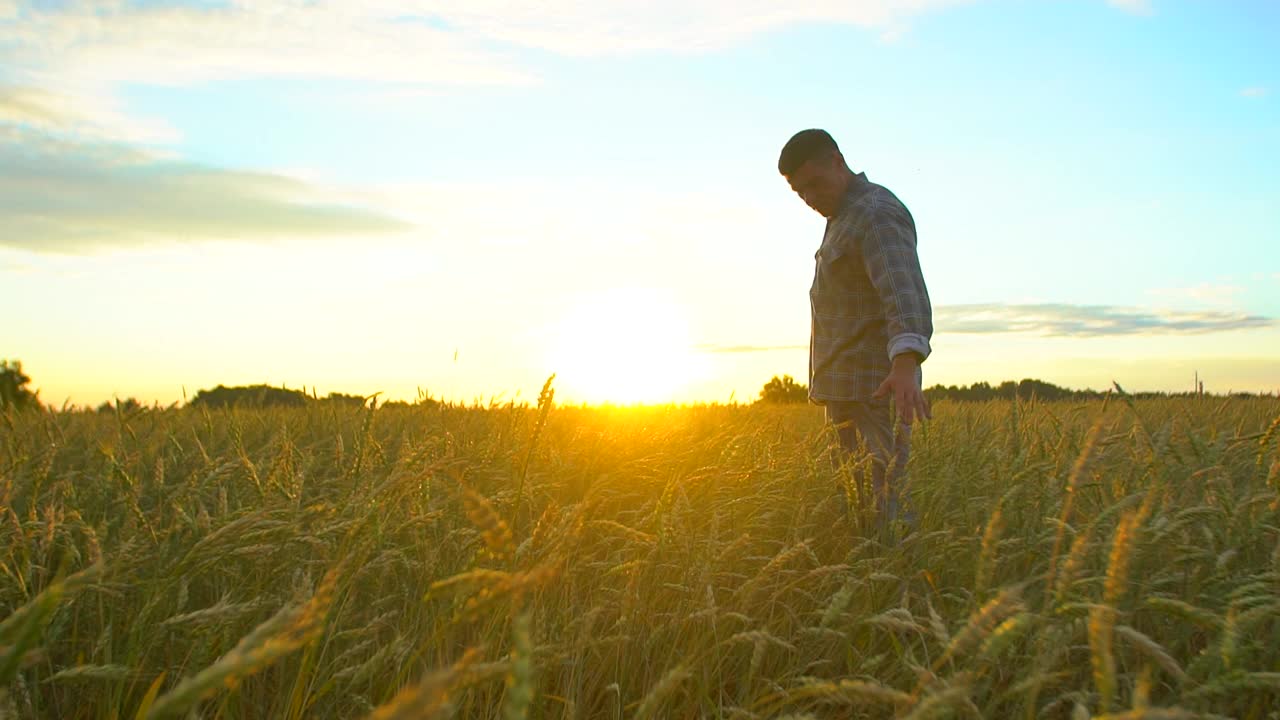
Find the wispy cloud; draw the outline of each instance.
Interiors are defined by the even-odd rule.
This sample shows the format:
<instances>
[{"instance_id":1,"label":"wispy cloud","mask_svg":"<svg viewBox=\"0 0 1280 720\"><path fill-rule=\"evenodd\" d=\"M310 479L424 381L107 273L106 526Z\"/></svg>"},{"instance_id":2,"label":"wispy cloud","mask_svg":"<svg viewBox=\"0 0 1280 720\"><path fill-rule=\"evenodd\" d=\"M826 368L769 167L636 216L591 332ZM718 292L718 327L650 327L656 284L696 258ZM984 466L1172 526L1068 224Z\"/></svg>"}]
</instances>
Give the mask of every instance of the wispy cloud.
<instances>
[{"instance_id":1,"label":"wispy cloud","mask_svg":"<svg viewBox=\"0 0 1280 720\"><path fill-rule=\"evenodd\" d=\"M75 141L13 125L0 127L0 245L39 252L76 253L136 245L224 239L257 240L285 237L370 234L403 230L406 224L385 214L332 202L316 188L281 175L223 170L170 160L127 145Z\"/></svg>"},{"instance_id":2,"label":"wispy cloud","mask_svg":"<svg viewBox=\"0 0 1280 720\"><path fill-rule=\"evenodd\" d=\"M1111 6L1132 14L1139 15L1152 15L1154 11L1150 0L1107 0L1107 3Z\"/></svg>"},{"instance_id":3,"label":"wispy cloud","mask_svg":"<svg viewBox=\"0 0 1280 720\"><path fill-rule=\"evenodd\" d=\"M467 38L426 21L430 17L389 2L252 2L241 0L215 5L139 4L115 0L71 0L62 3L27 4L0 26L6 40L0 44L0 61L38 86L53 85L89 88L119 83L179 84L240 77L319 77L399 83L437 83L511 82L526 77L517 64L490 50L481 51Z\"/></svg>"},{"instance_id":4,"label":"wispy cloud","mask_svg":"<svg viewBox=\"0 0 1280 720\"><path fill-rule=\"evenodd\" d=\"M440 0L426 7L390 0L315 0L140 3L128 0L63 0L48 2L0 2L0 245L69 251L151 242L231 236L253 238L289 234L378 232L401 226L396 220L377 213L323 203L308 186L281 176L229 171L178 162L156 150L179 136L164 120L134 117L116 97L123 84L188 84L239 78L299 77L356 81L361 93L387 101L456 85L534 81L522 49L532 48L571 57L644 52L697 52L729 46L757 34L805 23L833 23L898 34L916 17L973 0L820 0L808 3L778 3L773 0L655 0L651 2L556 0L536 4L494 0Z\"/></svg>"},{"instance_id":5,"label":"wispy cloud","mask_svg":"<svg viewBox=\"0 0 1280 720\"><path fill-rule=\"evenodd\" d=\"M804 22L837 22L875 29L898 28L921 13L970 0L823 0L813 3L781 5L770 0L656 0L652 2L557 0L536 4L491 0L440 0L427 7L390 0L316 0L141 3L129 0L61 0L57 2L0 1L0 124L50 132L70 141L104 140L164 146L180 134L161 119L132 116L117 97L123 85L184 85L244 78L301 78L348 81L345 91L379 102L418 97L457 85L528 83L536 79L523 51L530 48L570 56L656 51L692 52L727 46L756 33Z\"/></svg>"},{"instance_id":6,"label":"wispy cloud","mask_svg":"<svg viewBox=\"0 0 1280 720\"><path fill-rule=\"evenodd\" d=\"M649 51L696 52L726 47L758 34L800 24L823 23L860 27L890 36L900 35L914 18L948 7L969 4L975 0L819 0L803 3L779 3L774 0L655 0L639 3L628 0L550 0L538 3L514 3L509 0L439 0L424 6L392 0L293 0L285 3L236 0L214 3L141 3L124 0L64 0L54 3L0 1L0 64L27 84L99 89L123 82L177 84L241 77L304 77L361 80L397 85L441 85L524 82L532 76L514 49L532 48L570 56L609 55ZM1106 0L1113 6L1134 13L1151 12L1148 0Z\"/></svg>"},{"instance_id":7,"label":"wispy cloud","mask_svg":"<svg viewBox=\"0 0 1280 720\"><path fill-rule=\"evenodd\" d=\"M69 114L88 119L79 130L113 129L121 139L172 140L173 130L156 121L142 121L125 116L114 97L121 84L183 85L226 79L295 77L351 81L368 85L359 91L381 99L420 97L425 89L463 85L527 83L537 79L522 50L530 48L567 56L594 56L656 51L686 53L722 49L759 34L801 24L826 23L865 28L887 38L898 37L921 15L976 0L819 0L803 3L779 3L774 0L657 0L641 3L624 0L550 0L538 3L514 3L509 0L439 0L426 6L392 0L292 0L272 3L253 0L142 2L127 0L60 0L56 2L0 1L0 82L27 88L22 94L10 93L3 114L25 116L29 121L52 122ZM1144 2L1108 0L1121 8L1146 7Z\"/></svg>"},{"instance_id":8,"label":"wispy cloud","mask_svg":"<svg viewBox=\"0 0 1280 720\"><path fill-rule=\"evenodd\" d=\"M648 50L693 51L723 47L750 35L798 23L831 22L880 29L900 27L913 16L968 0L823 0L807 3L778 3L773 0L655 0L651 2L556 0L540 3L513 3L508 0L441 0L424 7L391 0L319 0L312 2L261 2L238 0L210 5L142 4L113 0L70 0L58 3L32 3L0 10L6 42L0 44L0 60L74 82L184 83L239 76L302 76L373 80L378 82L444 84L519 81L528 77L518 61L495 47L499 44L540 49L567 55L613 54Z\"/></svg>"},{"instance_id":9,"label":"wispy cloud","mask_svg":"<svg viewBox=\"0 0 1280 720\"><path fill-rule=\"evenodd\" d=\"M1269 90L1265 87L1255 86L1243 88L1240 92L1241 96L1249 98L1259 98L1268 95Z\"/></svg>"},{"instance_id":10,"label":"wispy cloud","mask_svg":"<svg viewBox=\"0 0 1280 720\"><path fill-rule=\"evenodd\" d=\"M130 142L168 143L180 138L177 130L160 120L127 114L119 108L113 98L107 95L87 93L68 88L55 92L35 87L6 83L0 80L0 125L15 125L43 132L92 140L112 140Z\"/></svg>"},{"instance_id":11,"label":"wispy cloud","mask_svg":"<svg viewBox=\"0 0 1280 720\"><path fill-rule=\"evenodd\" d=\"M938 330L953 333L1003 333L1022 332L1061 337L1099 337L1153 333L1199 334L1234 330L1275 326L1275 320L1267 317L1226 311L1174 312L1100 305L1046 304L1009 305L997 304L970 304L944 307L935 311L935 326Z\"/></svg>"},{"instance_id":12,"label":"wispy cloud","mask_svg":"<svg viewBox=\"0 0 1280 720\"><path fill-rule=\"evenodd\" d=\"M935 331L939 333L980 334L1028 333L1051 337L1108 337L1145 334L1203 334L1234 330L1273 327L1277 324L1274 318L1225 311L1175 312L1100 305L1046 304L990 304L957 305L935 308L934 319ZM766 345L738 345L704 344L695 349L711 353L744 353L807 350L807 345L772 344Z\"/></svg>"}]
</instances>

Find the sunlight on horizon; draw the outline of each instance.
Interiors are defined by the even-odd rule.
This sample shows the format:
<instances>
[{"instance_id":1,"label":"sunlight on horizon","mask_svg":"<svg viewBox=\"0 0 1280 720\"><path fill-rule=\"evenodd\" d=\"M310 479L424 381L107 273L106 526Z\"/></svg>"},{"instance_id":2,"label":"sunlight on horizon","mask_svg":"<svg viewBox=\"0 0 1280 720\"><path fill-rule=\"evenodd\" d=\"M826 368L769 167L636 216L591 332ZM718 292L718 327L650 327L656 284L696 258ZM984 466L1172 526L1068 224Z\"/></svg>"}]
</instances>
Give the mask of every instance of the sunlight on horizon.
<instances>
[{"instance_id":1,"label":"sunlight on horizon","mask_svg":"<svg viewBox=\"0 0 1280 720\"><path fill-rule=\"evenodd\" d=\"M547 360L556 373L557 396L571 402L632 404L637 403L664 403L677 400L688 386L707 373L707 360L693 351L685 310L676 302L657 290L641 288L620 288L580 297L556 327Z\"/></svg>"},{"instance_id":2,"label":"sunlight on horizon","mask_svg":"<svg viewBox=\"0 0 1280 720\"><path fill-rule=\"evenodd\" d=\"M825 221L794 195L776 167L784 142L802 127L831 131L850 166L904 201L917 228L917 253L932 305L933 353L922 369L925 387L1034 379L1074 389L1184 392L1202 378L1208 393L1280 391L1280 164L1280 80L1271 75L1280 2L1198 3L1175 0L1083 0L1071 3L917 2L820 3L794 12L759 3L695 3L687 14L658 3L551 3L556 12L490 3L269 3L157 0L103 3L0 0L0 304L7 308L0 359L19 360L46 405L93 406L118 398L167 406L219 385L289 387L415 402L421 390L450 403L533 402L549 374L563 404L752 402L772 376L809 384L810 290ZM876 69L850 93L851 72Z\"/></svg>"}]
</instances>

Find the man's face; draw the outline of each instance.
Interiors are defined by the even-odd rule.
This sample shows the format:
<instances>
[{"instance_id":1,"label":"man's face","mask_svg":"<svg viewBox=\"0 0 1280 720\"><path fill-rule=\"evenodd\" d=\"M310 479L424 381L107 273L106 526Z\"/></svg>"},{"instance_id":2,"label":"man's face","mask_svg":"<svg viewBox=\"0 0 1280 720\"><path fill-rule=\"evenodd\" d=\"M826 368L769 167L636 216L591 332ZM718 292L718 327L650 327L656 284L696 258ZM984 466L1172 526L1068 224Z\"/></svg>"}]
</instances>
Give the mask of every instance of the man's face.
<instances>
[{"instance_id":1,"label":"man's face","mask_svg":"<svg viewBox=\"0 0 1280 720\"><path fill-rule=\"evenodd\" d=\"M848 176L843 159L837 152L828 152L811 158L786 178L792 188L809 207L824 216L830 218L838 212L848 184Z\"/></svg>"}]
</instances>

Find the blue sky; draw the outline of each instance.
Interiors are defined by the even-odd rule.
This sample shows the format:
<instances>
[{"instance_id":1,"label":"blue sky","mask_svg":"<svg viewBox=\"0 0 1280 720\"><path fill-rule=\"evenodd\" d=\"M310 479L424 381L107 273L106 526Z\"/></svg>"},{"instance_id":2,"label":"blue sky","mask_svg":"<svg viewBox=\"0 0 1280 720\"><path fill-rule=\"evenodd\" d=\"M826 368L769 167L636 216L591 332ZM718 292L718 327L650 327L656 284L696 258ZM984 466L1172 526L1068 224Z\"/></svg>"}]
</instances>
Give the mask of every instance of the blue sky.
<instances>
[{"instance_id":1,"label":"blue sky","mask_svg":"<svg viewBox=\"0 0 1280 720\"><path fill-rule=\"evenodd\" d=\"M794 7L707 0L679 3L507 6L497 3L0 3L0 221L0 302L27 309L0 350L24 361L48 401L96 402L115 394L165 402L218 382L265 382L411 397L419 386L459 399L534 392L555 371L567 399L719 400L750 397L772 373L804 374L808 285L822 225L774 171L778 149L794 130L819 125L835 134L852 166L894 190L915 214L937 328L926 383L1035 378L1076 386L1181 389L1197 369L1218 389L1280 390L1280 169L1280 6L1266 2L843 2ZM633 389L637 343L664 376ZM646 328L610 337L599 325Z\"/></svg>"}]
</instances>

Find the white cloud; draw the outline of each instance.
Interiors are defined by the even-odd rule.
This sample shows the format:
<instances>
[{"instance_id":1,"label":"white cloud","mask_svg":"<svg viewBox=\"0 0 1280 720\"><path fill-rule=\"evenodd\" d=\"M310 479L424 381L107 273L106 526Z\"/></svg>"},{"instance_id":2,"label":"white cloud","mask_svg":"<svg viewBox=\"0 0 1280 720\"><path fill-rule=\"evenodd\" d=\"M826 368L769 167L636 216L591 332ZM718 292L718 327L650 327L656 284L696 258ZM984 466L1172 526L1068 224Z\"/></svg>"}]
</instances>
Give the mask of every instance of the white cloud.
<instances>
[{"instance_id":1,"label":"white cloud","mask_svg":"<svg viewBox=\"0 0 1280 720\"><path fill-rule=\"evenodd\" d=\"M184 85L225 79L289 77L355 81L361 85L354 93L385 102L453 85L527 83L537 79L518 54L524 47L575 56L655 51L693 52L724 47L757 33L805 22L841 23L899 34L910 19L928 11L970 0L822 0L812 3L777 3L772 0L656 0L647 3L585 0L552 0L538 4L496 0L440 0L425 6L387 0L231 0L220 4L136 3L125 0L67 0L58 3L0 2L0 122L20 122L93 138L155 143L173 142L178 134L160 120L131 117L121 110L115 94L122 84Z\"/></svg>"},{"instance_id":2,"label":"white cloud","mask_svg":"<svg viewBox=\"0 0 1280 720\"><path fill-rule=\"evenodd\" d=\"M136 245L230 239L242 240L384 233L406 229L407 224L386 214L338 202L305 183L280 175L222 170L169 160L135 147L106 143L87 143L19 127L0 124L0 245L31 251L73 253Z\"/></svg>"},{"instance_id":3,"label":"white cloud","mask_svg":"<svg viewBox=\"0 0 1280 720\"><path fill-rule=\"evenodd\" d=\"M61 9L3 13L0 59L26 83L42 87L99 88L119 83L183 84L237 77L319 77L408 84L508 83L526 81L530 77L511 56L495 51L493 41L573 55L615 53L642 50L693 50L722 46L751 33L796 22L825 20L875 26L949 0L902 3L879 1L823 4L803 10L756 0L743 7L720 1L668 2L623 5L565 0L549 4L510 3L503 0L447 0L420 11L401 3L336 0L317 2L238 2L216 7L132 6L118 0L111 2L73 2Z\"/></svg>"},{"instance_id":4,"label":"white cloud","mask_svg":"<svg viewBox=\"0 0 1280 720\"><path fill-rule=\"evenodd\" d=\"M1251 98L1257 98L1266 96L1268 93L1268 89L1260 86L1244 87L1240 92L1240 96Z\"/></svg>"},{"instance_id":5,"label":"white cloud","mask_svg":"<svg viewBox=\"0 0 1280 720\"><path fill-rule=\"evenodd\" d=\"M99 87L122 83L180 84L239 77L287 76L371 80L393 83L513 82L525 76L518 66L493 53L474 50L464 37L428 24L404 19L404 11L379 10L356 4L302 2L240 3L214 7L134 6L117 0L109 2L72 2L62 9L44 11L33 9L1 28L6 38L0 45L0 58L37 86Z\"/></svg>"},{"instance_id":6,"label":"white cloud","mask_svg":"<svg viewBox=\"0 0 1280 720\"><path fill-rule=\"evenodd\" d=\"M109 243L133 243L174 233L180 222L191 222L191 233L200 238L233 230L253 236L269 228L320 232L319 219L331 212L311 187L277 176L237 173L173 162L155 147L178 139L179 133L160 119L135 117L124 110L115 93L124 84L186 84L233 78L294 77L352 80L350 93L378 103L430 93L450 84L529 82L535 78L516 53L522 47L575 56L661 51L696 52L728 46L755 34L802 23L838 23L896 35L919 15L972 0L819 0L809 3L778 3L774 0L657 0L643 3L614 0L551 0L538 4L499 0L442 0L421 6L390 0L231 0L219 4L137 3L120 0L73 0L36 4L0 0L0 181L11 195L0 197L0 221L8 225L0 242L86 247ZM335 230L395 226L387 216L344 210L333 217ZM157 198L142 215L125 223L122 212L146 197ZM224 204L221 217L192 200L203 194ZM227 219L231 207L242 213L243 220ZM48 192L34 190L40 182L52 183ZM127 187L141 194L124 196Z\"/></svg>"},{"instance_id":7,"label":"white cloud","mask_svg":"<svg viewBox=\"0 0 1280 720\"><path fill-rule=\"evenodd\" d=\"M774 0L554 0L536 3L507 0L440 0L427 4L385 0L232 0L214 5L138 4L120 0L75 0L39 5L0 0L0 60L29 84L99 87L116 83L190 83L223 78L285 76L354 79L396 84L510 83L532 79L518 57L499 49L502 45L538 49L569 56L607 55L646 51L694 52L725 47L756 34L805 23L839 24L876 30L887 42L897 37L920 15L975 0L818 0L802 3L781 3ZM1107 0L1110 5L1132 13L1151 13L1149 0Z\"/></svg>"},{"instance_id":8,"label":"white cloud","mask_svg":"<svg viewBox=\"0 0 1280 720\"><path fill-rule=\"evenodd\" d=\"M1150 0L1107 0L1109 5L1129 13L1137 15L1152 15L1154 10L1151 4Z\"/></svg>"},{"instance_id":9,"label":"white cloud","mask_svg":"<svg viewBox=\"0 0 1280 720\"><path fill-rule=\"evenodd\" d=\"M22 14L11 8L1 29L0 60L30 85L94 87L119 83L189 83L233 77L294 76L352 79L401 84L510 83L531 79L515 57L495 49L495 42L571 55L600 55L651 50L694 51L723 47L756 33L805 22L826 22L897 31L910 17L967 0L824 0L808 3L778 3L773 0L656 0L647 3L576 0L524 3L501 0L446 0L419 7L388 0L293 0L267 3L238 0L218 6L135 5L119 0L73 0L55 7L27 6Z\"/></svg>"},{"instance_id":10,"label":"white cloud","mask_svg":"<svg viewBox=\"0 0 1280 720\"><path fill-rule=\"evenodd\" d=\"M1011 304L987 303L943 306L934 309L934 326L937 333L978 334L1030 333L1048 337L1109 337L1151 334L1202 334L1235 330L1275 327L1276 319L1227 311L1176 312L1161 310L1095 305L1054 304ZM758 345L745 344L733 345L710 344L699 346L699 350L716 353L749 353L808 349L807 345L775 343Z\"/></svg>"},{"instance_id":11,"label":"white cloud","mask_svg":"<svg viewBox=\"0 0 1280 720\"><path fill-rule=\"evenodd\" d=\"M51 133L90 140L117 140L127 142L174 142L181 136L176 129L161 120L130 115L119 109L111 96L88 94L69 89L56 93L29 86L8 85L0 81L0 124L24 126Z\"/></svg>"},{"instance_id":12,"label":"white cloud","mask_svg":"<svg viewBox=\"0 0 1280 720\"><path fill-rule=\"evenodd\" d=\"M1200 334L1230 330L1271 327L1277 323L1272 318L1228 311L1183 312L1098 305L1044 304L1021 305L987 304L954 305L941 308L935 312L935 326L938 330L953 333L1003 333L1026 332L1049 336L1070 337L1112 336L1157 333Z\"/></svg>"}]
</instances>

